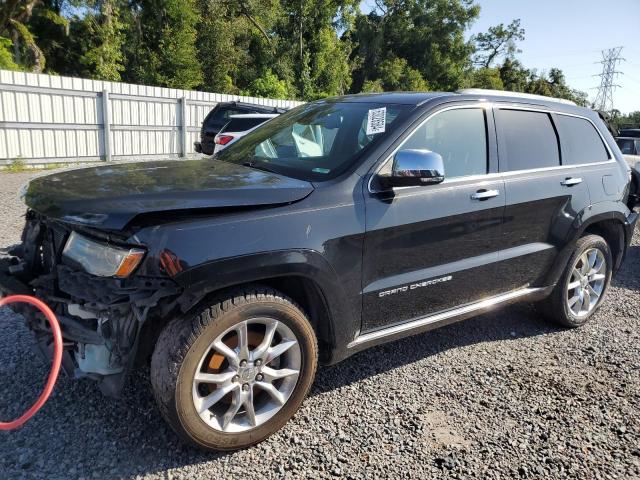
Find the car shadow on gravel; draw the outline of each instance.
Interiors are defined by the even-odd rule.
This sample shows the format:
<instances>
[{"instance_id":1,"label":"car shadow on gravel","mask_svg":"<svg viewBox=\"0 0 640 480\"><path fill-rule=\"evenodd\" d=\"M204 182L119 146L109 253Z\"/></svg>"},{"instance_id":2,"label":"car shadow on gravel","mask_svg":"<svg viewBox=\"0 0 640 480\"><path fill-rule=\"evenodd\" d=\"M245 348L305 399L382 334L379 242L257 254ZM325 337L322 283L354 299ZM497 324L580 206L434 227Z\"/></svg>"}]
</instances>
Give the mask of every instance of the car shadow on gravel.
<instances>
[{"instance_id":1,"label":"car shadow on gravel","mask_svg":"<svg viewBox=\"0 0 640 480\"><path fill-rule=\"evenodd\" d=\"M407 365L452 349L488 342L510 341L530 337L561 333L564 329L554 325L542 318L532 305L522 304L475 317L427 332L366 350L336 365L319 369L311 395L321 394L400 367Z\"/></svg>"}]
</instances>

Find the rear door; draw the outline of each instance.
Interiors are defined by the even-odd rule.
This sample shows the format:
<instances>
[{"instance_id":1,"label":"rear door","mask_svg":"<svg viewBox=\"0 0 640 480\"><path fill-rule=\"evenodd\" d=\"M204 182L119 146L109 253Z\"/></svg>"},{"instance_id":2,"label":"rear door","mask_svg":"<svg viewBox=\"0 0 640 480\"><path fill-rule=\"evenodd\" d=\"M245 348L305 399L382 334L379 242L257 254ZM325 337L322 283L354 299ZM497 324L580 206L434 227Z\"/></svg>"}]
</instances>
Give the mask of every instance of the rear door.
<instances>
[{"instance_id":1,"label":"rear door","mask_svg":"<svg viewBox=\"0 0 640 480\"><path fill-rule=\"evenodd\" d=\"M363 331L369 331L404 322L476 301L497 292L495 281L495 265L505 200L503 181L497 173L495 135L491 109L475 104L445 108L431 115L417 127L398 149L427 149L440 154L444 159L445 181L437 185L397 188L393 191L378 191L370 185L366 195L366 227L363 264ZM380 170L391 169L392 155Z\"/></svg>"},{"instance_id":2,"label":"rear door","mask_svg":"<svg viewBox=\"0 0 640 480\"><path fill-rule=\"evenodd\" d=\"M506 207L497 275L504 291L513 290L530 285L538 286L551 267L559 251L564 245L575 220L591 202L589 188L590 166L581 165L580 154L571 151L567 142L562 143L558 131L565 128L563 115L558 123L557 115L547 111L514 106L497 106L495 110L500 168L505 181Z\"/></svg>"}]
</instances>

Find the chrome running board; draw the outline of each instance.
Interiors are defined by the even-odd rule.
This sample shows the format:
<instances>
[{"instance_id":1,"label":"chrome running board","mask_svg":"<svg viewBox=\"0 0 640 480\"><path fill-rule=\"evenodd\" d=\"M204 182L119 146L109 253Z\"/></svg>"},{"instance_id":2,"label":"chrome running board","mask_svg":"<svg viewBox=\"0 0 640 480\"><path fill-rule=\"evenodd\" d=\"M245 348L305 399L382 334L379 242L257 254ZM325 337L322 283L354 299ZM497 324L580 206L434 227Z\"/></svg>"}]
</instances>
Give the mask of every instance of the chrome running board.
<instances>
[{"instance_id":1,"label":"chrome running board","mask_svg":"<svg viewBox=\"0 0 640 480\"><path fill-rule=\"evenodd\" d=\"M419 318L405 323L399 324L386 328L359 335L347 345L347 348L353 348L369 344L394 339L388 337L398 337L407 336L416 331L433 324L440 323L446 323L447 320L456 320L461 316L460 320L500 305L511 303L523 297L532 296L548 292L548 288L525 288L499 295L477 302L436 314Z\"/></svg>"}]
</instances>

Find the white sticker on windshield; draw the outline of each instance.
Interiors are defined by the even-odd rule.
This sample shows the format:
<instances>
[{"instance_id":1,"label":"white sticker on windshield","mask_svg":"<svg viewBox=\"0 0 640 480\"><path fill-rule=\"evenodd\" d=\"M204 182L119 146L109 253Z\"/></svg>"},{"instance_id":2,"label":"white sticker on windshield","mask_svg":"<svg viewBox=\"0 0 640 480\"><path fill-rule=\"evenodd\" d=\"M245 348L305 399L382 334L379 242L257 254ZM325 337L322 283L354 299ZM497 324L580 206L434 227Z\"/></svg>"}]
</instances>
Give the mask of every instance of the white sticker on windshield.
<instances>
[{"instance_id":1,"label":"white sticker on windshield","mask_svg":"<svg viewBox=\"0 0 640 480\"><path fill-rule=\"evenodd\" d=\"M386 106L381 108L368 110L368 116L366 130L366 135L372 135L385 132L386 124Z\"/></svg>"}]
</instances>

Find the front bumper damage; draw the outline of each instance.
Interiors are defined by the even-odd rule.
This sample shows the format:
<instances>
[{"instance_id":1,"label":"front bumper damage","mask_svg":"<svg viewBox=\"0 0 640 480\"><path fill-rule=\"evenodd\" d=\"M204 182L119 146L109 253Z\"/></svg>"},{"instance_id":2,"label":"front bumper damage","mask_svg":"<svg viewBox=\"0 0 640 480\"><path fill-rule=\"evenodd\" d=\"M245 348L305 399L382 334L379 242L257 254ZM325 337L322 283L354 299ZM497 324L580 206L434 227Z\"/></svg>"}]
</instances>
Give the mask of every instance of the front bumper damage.
<instances>
[{"instance_id":1,"label":"front bumper damage","mask_svg":"<svg viewBox=\"0 0 640 480\"><path fill-rule=\"evenodd\" d=\"M110 396L118 396L135 362L144 326L149 319L161 320L171 315L182 291L169 277L137 275L124 279L96 277L62 262L61 253L71 229L59 223L50 221L29 212L21 244L0 252L0 291L1 295L20 294L33 295L45 301L56 314L61 325L64 340L63 371L74 378L90 378L97 381L103 393ZM41 314L30 308L17 305L12 308L23 316L28 327L34 334L40 351L48 362L52 357L52 338L48 324Z\"/></svg>"}]
</instances>

